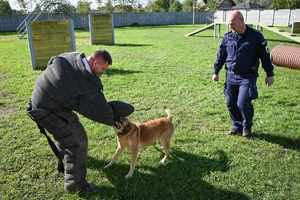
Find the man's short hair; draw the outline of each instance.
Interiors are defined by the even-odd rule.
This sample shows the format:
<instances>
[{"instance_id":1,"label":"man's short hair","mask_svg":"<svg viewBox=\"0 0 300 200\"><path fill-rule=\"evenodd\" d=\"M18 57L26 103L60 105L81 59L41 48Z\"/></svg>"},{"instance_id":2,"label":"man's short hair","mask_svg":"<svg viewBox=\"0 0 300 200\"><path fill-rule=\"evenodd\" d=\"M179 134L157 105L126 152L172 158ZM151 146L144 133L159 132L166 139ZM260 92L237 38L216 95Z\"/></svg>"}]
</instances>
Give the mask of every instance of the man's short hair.
<instances>
[{"instance_id":1,"label":"man's short hair","mask_svg":"<svg viewBox=\"0 0 300 200\"><path fill-rule=\"evenodd\" d=\"M110 66L112 63L112 58L108 51L107 51L103 49L97 49L99 50L95 50L92 55L93 58L98 59L101 57L103 59L105 60L103 61L107 61Z\"/></svg>"}]
</instances>

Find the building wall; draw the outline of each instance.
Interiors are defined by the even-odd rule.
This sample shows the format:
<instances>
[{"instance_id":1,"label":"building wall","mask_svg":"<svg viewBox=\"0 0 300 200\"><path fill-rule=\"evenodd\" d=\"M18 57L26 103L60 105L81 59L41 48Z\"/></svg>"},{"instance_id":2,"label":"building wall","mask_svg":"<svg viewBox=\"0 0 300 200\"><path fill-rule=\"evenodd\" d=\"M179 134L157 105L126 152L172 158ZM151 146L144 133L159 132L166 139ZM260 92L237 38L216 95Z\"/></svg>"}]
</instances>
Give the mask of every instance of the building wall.
<instances>
[{"instance_id":1,"label":"building wall","mask_svg":"<svg viewBox=\"0 0 300 200\"><path fill-rule=\"evenodd\" d=\"M143 25L156 25L179 24L201 24L216 22L223 22L227 20L228 14L232 11L204 11L202 12L197 12L193 14L192 12L165 12L131 13L114 13L114 23L115 27L124 26L128 26L136 24ZM285 9L281 10L240 10L243 14L246 22L262 22L266 23L271 26L286 26L290 25L294 22L300 22L300 9L293 10ZM28 15L13 15L9 16L3 15L5 16L0 16L0 31L16 31L17 28ZM72 19L72 16L65 14L42 14L37 20L49 20ZM74 28L82 28L82 25L78 21L74 20ZM88 21L88 14L81 15L81 17L87 21ZM30 20L33 20L37 15L31 17Z\"/></svg>"}]
</instances>

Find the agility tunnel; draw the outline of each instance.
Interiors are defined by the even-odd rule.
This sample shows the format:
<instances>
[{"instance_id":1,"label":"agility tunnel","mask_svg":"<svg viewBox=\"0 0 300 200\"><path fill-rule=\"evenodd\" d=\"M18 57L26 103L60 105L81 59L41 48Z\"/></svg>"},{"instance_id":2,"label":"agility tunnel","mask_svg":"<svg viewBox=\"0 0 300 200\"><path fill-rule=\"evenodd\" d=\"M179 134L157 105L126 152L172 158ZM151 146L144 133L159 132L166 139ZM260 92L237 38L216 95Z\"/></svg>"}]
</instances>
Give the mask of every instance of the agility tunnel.
<instances>
[{"instance_id":1,"label":"agility tunnel","mask_svg":"<svg viewBox=\"0 0 300 200\"><path fill-rule=\"evenodd\" d=\"M271 60L274 65L279 66L291 68L296 69L300 69L300 48L279 45L274 47L271 53Z\"/></svg>"}]
</instances>

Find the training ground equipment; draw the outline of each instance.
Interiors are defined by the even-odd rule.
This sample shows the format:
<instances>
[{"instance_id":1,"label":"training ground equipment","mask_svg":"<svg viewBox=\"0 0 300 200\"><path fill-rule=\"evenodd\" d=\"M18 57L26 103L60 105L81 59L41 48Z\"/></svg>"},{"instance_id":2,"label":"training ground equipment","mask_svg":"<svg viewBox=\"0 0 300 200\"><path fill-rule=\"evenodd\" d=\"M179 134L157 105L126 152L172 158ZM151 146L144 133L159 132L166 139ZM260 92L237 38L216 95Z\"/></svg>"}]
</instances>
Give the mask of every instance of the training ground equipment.
<instances>
[{"instance_id":1,"label":"training ground equipment","mask_svg":"<svg viewBox=\"0 0 300 200\"><path fill-rule=\"evenodd\" d=\"M89 17L90 37L90 43L93 44L113 44L115 43L114 34L114 19L112 14L90 14Z\"/></svg>"},{"instance_id":2,"label":"training ground equipment","mask_svg":"<svg viewBox=\"0 0 300 200\"><path fill-rule=\"evenodd\" d=\"M66 52L76 51L75 41L73 20L62 20L40 21L26 21L26 27L28 34L28 44L29 42L31 60L33 69L40 68L46 68L48 62L51 57Z\"/></svg>"},{"instance_id":3,"label":"training ground equipment","mask_svg":"<svg viewBox=\"0 0 300 200\"><path fill-rule=\"evenodd\" d=\"M34 10L32 13L28 14L26 18L22 21L16 29L19 35L19 39L21 39L27 34L26 23L28 21L35 21L39 20L42 14L46 12L48 12L51 19L47 19L52 21L52 17L51 12L54 10L61 10L61 20L65 20L64 13L70 14L69 15L73 18L71 19L75 20L82 25L82 26L85 30L89 31L89 25L86 19L72 10L72 7L70 7L71 3L67 0L48 0L46 1L41 1L40 5L39 6L41 9L39 13L38 13Z\"/></svg>"},{"instance_id":4,"label":"training ground equipment","mask_svg":"<svg viewBox=\"0 0 300 200\"><path fill-rule=\"evenodd\" d=\"M300 48L293 47L289 46L285 46L279 45L274 47L271 53L271 57L272 63L278 66L281 66L296 69L300 69Z\"/></svg>"},{"instance_id":5,"label":"training ground equipment","mask_svg":"<svg viewBox=\"0 0 300 200\"><path fill-rule=\"evenodd\" d=\"M272 26L268 26L266 23L261 22L257 22L253 23L245 23L250 26L256 25L256 31L260 27L262 33L263 29L266 29L280 35L297 42L300 43L300 37L298 37L294 34L293 34L286 32L285 31ZM217 33L217 28L218 30L218 37L220 37L220 25L225 24L226 26L226 32L228 31L228 27L226 22L217 22L206 25L205 27L204 27L187 34L184 36L191 36L203 31L211 28L214 27L214 38L216 37Z\"/></svg>"}]
</instances>

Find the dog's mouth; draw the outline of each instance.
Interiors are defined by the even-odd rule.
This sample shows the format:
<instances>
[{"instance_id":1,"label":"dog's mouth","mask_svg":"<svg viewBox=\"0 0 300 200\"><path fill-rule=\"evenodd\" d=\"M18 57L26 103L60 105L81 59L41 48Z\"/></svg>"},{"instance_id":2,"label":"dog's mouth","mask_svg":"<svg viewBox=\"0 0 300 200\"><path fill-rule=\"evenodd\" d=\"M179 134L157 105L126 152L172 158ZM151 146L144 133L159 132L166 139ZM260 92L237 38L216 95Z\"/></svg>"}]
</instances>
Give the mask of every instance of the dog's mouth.
<instances>
[{"instance_id":1,"label":"dog's mouth","mask_svg":"<svg viewBox=\"0 0 300 200\"><path fill-rule=\"evenodd\" d=\"M112 126L117 129L121 129L122 127L122 122L116 121L115 120L115 125Z\"/></svg>"},{"instance_id":2,"label":"dog's mouth","mask_svg":"<svg viewBox=\"0 0 300 200\"><path fill-rule=\"evenodd\" d=\"M126 135L128 133L132 130L132 128L130 124L126 118L120 117L118 118L116 118L115 121L115 125L113 125L113 126L115 130L118 134Z\"/></svg>"},{"instance_id":3,"label":"dog's mouth","mask_svg":"<svg viewBox=\"0 0 300 200\"><path fill-rule=\"evenodd\" d=\"M115 123L116 124L112 126L117 129L121 129L122 127L122 126L124 119L121 117L115 117L114 119Z\"/></svg>"}]
</instances>

